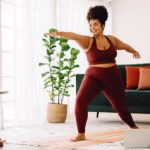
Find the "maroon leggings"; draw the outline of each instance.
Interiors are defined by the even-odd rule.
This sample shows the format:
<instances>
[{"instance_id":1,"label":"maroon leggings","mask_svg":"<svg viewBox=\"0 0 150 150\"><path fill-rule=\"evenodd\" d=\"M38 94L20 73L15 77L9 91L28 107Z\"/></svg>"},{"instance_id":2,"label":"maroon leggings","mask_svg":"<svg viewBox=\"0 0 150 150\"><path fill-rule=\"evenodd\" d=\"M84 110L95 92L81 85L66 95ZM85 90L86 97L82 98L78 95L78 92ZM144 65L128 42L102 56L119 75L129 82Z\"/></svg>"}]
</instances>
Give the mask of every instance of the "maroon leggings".
<instances>
[{"instance_id":1,"label":"maroon leggings","mask_svg":"<svg viewBox=\"0 0 150 150\"><path fill-rule=\"evenodd\" d=\"M124 94L124 86L121 78L120 73L117 66L116 65L114 66L109 68L91 67L90 67L87 69L84 77L79 90L77 94L76 101L75 110L76 120L78 131L79 133L83 133L85 132L85 128L88 115L88 114L87 110L88 106L94 98L96 96L97 96L100 91L103 91L104 94L108 99L115 110L116 111L117 111L122 120L127 123L130 127L134 127L136 125L135 124L129 111L128 110Z\"/></svg>"}]
</instances>

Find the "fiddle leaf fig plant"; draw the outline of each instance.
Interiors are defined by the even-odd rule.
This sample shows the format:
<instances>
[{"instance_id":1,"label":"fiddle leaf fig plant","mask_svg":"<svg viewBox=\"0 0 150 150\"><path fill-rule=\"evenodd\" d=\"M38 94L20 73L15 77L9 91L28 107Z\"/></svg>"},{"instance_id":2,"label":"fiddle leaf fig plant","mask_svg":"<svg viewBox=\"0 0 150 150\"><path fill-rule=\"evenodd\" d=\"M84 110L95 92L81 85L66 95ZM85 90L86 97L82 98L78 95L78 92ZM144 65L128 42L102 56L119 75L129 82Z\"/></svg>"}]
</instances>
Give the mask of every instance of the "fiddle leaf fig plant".
<instances>
[{"instance_id":1,"label":"fiddle leaf fig plant","mask_svg":"<svg viewBox=\"0 0 150 150\"><path fill-rule=\"evenodd\" d=\"M70 96L69 89L72 87L74 87L74 84L72 84L72 78L75 77L74 70L79 67L79 63L78 65L76 61L79 53L79 50L75 48L70 46L67 39L60 37L50 37L46 35L44 35L44 37L42 40L45 47L45 51L44 62L40 62L39 65L41 68L42 66L45 71L40 75L44 78L44 89L48 92L49 98L52 103L55 103L62 104L65 97L69 97ZM54 32L58 30L56 29L53 28L49 29L49 32Z\"/></svg>"}]
</instances>

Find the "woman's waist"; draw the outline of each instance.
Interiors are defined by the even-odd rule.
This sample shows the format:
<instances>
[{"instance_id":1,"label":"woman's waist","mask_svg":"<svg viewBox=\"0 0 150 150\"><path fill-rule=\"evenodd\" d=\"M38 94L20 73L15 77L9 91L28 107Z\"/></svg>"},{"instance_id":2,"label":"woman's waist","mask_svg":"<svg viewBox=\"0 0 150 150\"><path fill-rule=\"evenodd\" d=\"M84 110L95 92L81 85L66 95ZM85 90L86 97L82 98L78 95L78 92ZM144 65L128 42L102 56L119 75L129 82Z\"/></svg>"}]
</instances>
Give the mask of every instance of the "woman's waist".
<instances>
[{"instance_id":1,"label":"woman's waist","mask_svg":"<svg viewBox=\"0 0 150 150\"><path fill-rule=\"evenodd\" d=\"M102 63L98 64L90 64L89 67L98 67L107 68L111 67L116 66L116 63Z\"/></svg>"},{"instance_id":2,"label":"woman's waist","mask_svg":"<svg viewBox=\"0 0 150 150\"><path fill-rule=\"evenodd\" d=\"M104 78L107 76L109 78L111 78L111 75L119 73L118 72L118 68L116 64L117 63L109 63L107 64L100 64L90 65L87 69L85 73L87 75L94 77L99 77L103 79Z\"/></svg>"}]
</instances>

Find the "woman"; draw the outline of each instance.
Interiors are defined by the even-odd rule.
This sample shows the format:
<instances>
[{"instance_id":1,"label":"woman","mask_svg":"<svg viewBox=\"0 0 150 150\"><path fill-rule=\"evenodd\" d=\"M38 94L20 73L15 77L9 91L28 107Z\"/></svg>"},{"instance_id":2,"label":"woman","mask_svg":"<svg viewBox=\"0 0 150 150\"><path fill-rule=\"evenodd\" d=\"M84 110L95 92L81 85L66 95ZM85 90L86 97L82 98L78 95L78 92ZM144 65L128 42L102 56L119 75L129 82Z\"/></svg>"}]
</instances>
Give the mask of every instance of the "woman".
<instances>
[{"instance_id":1,"label":"woman","mask_svg":"<svg viewBox=\"0 0 150 150\"><path fill-rule=\"evenodd\" d=\"M140 58L140 54L130 46L117 38L111 35L107 35L107 36L103 34L105 23L108 17L107 9L103 6L96 6L90 8L87 15L87 19L89 23L90 33L91 31L92 36L79 35L75 33L69 32L57 32L47 33L47 35L54 37L59 36L76 41L84 51L87 57L89 65L88 69L87 69L83 80L77 95L76 99L75 112L78 134L72 141L78 141L85 140L85 128L88 114L87 109L88 106L96 95L101 91L102 91L109 100L113 107L117 112L123 121L128 124L129 127L134 128L139 128L135 124L129 111L128 111L124 95L124 88L123 84L118 68L117 68L115 59L117 55L117 50L124 50L132 54L134 58Z\"/></svg>"}]
</instances>

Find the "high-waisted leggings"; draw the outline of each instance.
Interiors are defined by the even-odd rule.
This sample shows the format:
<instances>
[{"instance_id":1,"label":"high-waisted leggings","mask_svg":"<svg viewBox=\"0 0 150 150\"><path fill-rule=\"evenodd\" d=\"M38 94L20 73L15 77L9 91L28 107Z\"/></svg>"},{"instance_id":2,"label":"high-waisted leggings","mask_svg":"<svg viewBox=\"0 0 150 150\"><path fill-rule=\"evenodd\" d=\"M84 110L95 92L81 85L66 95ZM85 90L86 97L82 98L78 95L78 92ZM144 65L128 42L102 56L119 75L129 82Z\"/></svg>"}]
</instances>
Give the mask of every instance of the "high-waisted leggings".
<instances>
[{"instance_id":1,"label":"high-waisted leggings","mask_svg":"<svg viewBox=\"0 0 150 150\"><path fill-rule=\"evenodd\" d=\"M109 68L95 67L90 67L87 69L76 97L75 111L77 127L79 133L83 133L85 132L85 128L88 116L88 112L87 110L88 106L92 101L98 94L101 90L102 91L109 101L114 109L119 115L121 119L131 127L133 127L136 125L135 124L129 111L126 104L125 96L124 92L125 90L121 77L118 67L116 65L114 66Z\"/></svg>"}]
</instances>

